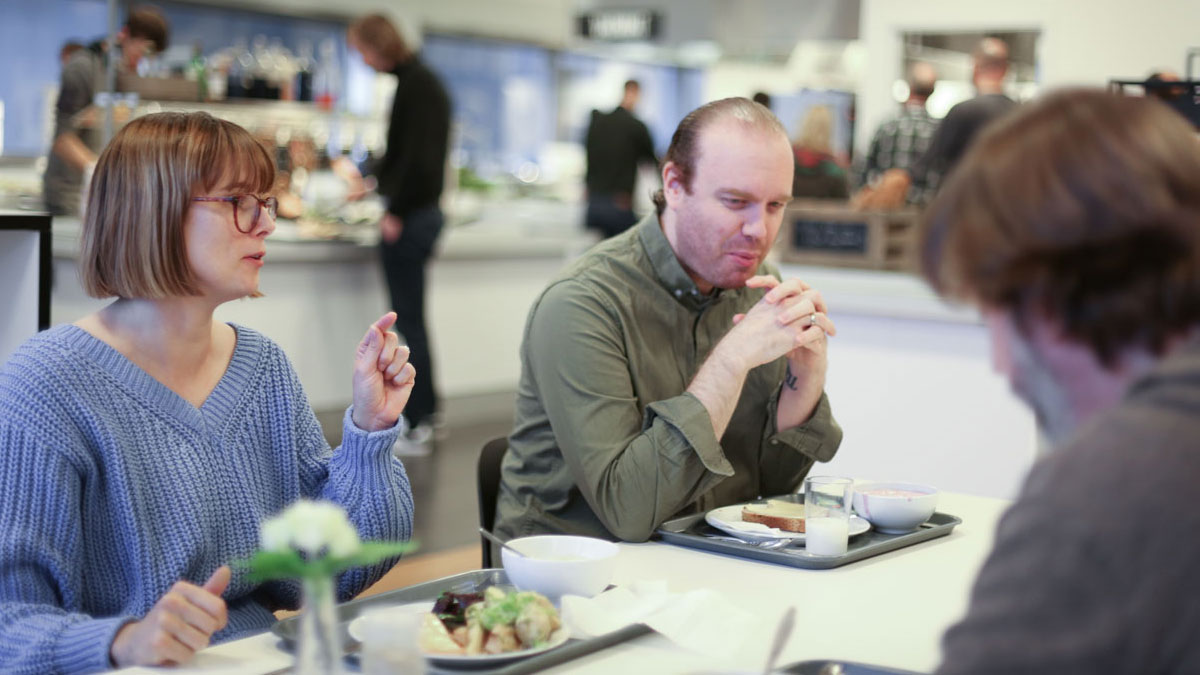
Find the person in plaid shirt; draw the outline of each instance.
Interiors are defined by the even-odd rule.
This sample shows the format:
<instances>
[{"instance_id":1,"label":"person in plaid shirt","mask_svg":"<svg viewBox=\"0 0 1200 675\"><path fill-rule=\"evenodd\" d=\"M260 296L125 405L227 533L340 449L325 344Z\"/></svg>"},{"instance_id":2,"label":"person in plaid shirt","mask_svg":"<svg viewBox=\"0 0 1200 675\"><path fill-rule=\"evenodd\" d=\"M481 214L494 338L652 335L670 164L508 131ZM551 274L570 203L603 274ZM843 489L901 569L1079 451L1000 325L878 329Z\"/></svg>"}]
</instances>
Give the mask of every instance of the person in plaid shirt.
<instances>
[{"instance_id":1,"label":"person in plaid shirt","mask_svg":"<svg viewBox=\"0 0 1200 675\"><path fill-rule=\"evenodd\" d=\"M926 100L933 93L937 78L937 72L931 64L919 61L910 68L908 80L909 96L899 114L881 124L873 136L866 158L856 177L858 186L863 187L875 183L885 171L893 168L907 170L925 153L940 121L931 117L926 108Z\"/></svg>"}]
</instances>

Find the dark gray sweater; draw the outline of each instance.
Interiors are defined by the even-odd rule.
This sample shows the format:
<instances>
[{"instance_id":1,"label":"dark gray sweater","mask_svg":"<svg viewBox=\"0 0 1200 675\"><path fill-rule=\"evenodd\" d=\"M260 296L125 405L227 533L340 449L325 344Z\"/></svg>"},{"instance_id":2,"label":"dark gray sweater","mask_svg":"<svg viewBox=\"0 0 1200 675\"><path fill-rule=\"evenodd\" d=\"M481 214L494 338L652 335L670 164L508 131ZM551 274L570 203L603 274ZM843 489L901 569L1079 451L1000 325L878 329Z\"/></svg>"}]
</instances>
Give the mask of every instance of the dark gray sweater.
<instances>
[{"instance_id":1,"label":"dark gray sweater","mask_svg":"<svg viewBox=\"0 0 1200 675\"><path fill-rule=\"evenodd\" d=\"M994 549L977 579L967 616L945 635L942 674L1031 673L1200 673L1200 340L1192 340L1129 389L1122 403L1079 431L1071 443L1035 466L1015 504L1000 521Z\"/></svg>"}]
</instances>

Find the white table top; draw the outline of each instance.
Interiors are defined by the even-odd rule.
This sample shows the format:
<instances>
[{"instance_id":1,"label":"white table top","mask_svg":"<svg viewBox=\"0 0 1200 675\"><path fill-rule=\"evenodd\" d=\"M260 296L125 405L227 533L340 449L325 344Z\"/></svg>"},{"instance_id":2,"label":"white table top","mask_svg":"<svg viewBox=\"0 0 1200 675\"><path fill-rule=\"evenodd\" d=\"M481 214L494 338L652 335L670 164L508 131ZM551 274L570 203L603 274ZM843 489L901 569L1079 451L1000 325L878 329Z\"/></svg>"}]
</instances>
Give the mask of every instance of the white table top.
<instances>
[{"instance_id":1,"label":"white table top","mask_svg":"<svg viewBox=\"0 0 1200 675\"><path fill-rule=\"evenodd\" d=\"M960 517L964 521L948 536L830 570L806 570L741 559L660 543L622 544L613 583L624 587L640 580L666 580L671 593L710 588L735 605L762 615L764 628L760 641L732 648L725 663L686 651L655 633L568 663L549 672L593 673L636 672L677 673L720 670L759 672L764 664L774 626L789 605L797 608L795 628L778 662L782 664L811 659L839 659L928 672L938 665L942 632L965 611L973 578L991 547L996 521L1009 503L1003 500L943 493L937 510ZM267 633L208 648L177 672L261 675L288 667L292 656L277 649L277 638ZM130 669L121 672L162 672L148 669Z\"/></svg>"}]
</instances>

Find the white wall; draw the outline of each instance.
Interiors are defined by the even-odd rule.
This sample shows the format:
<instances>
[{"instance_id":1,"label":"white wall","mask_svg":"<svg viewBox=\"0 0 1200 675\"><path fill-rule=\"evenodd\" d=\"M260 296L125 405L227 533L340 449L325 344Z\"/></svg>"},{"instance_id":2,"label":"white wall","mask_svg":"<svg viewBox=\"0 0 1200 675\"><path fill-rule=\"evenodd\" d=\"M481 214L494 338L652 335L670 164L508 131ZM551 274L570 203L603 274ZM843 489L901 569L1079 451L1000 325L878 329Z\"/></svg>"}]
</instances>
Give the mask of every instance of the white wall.
<instances>
[{"instance_id":1,"label":"white wall","mask_svg":"<svg viewBox=\"0 0 1200 675\"><path fill-rule=\"evenodd\" d=\"M1126 0L1007 0L1003 2L983 2L979 0L862 0L860 36L867 49L867 67L859 89L859 123L856 133L856 147L862 149L879 122L896 109L890 95L892 82L902 76L902 32L920 31L999 30L1039 30L1039 79L1044 88L1072 85L1104 86L1110 78L1140 79L1159 67L1183 71L1186 49L1200 46L1200 3L1195 0L1151 0L1137 3Z\"/></svg>"}]
</instances>

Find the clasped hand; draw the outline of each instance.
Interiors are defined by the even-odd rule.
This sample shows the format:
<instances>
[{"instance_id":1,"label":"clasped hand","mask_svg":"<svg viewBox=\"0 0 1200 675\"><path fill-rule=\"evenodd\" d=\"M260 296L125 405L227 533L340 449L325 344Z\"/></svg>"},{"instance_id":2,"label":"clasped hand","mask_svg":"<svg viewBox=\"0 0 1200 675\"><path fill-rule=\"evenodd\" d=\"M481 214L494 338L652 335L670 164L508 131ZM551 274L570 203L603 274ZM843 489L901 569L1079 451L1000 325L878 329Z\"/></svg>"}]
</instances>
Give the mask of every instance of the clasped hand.
<instances>
[{"instance_id":1,"label":"clasped hand","mask_svg":"<svg viewBox=\"0 0 1200 675\"><path fill-rule=\"evenodd\" d=\"M356 351L353 381L353 407L352 418L355 425L368 432L390 428L396 424L411 394L416 375L414 366L408 363L409 351L406 346L400 346L397 334L389 330L397 318L395 312L389 312L368 328Z\"/></svg>"},{"instance_id":2,"label":"clasped hand","mask_svg":"<svg viewBox=\"0 0 1200 675\"><path fill-rule=\"evenodd\" d=\"M748 312L734 316L735 326L727 337L746 361L747 369L772 361L786 354L795 370L806 370L822 364L825 358L826 335L836 335L836 327L826 314L827 308L820 292L796 278L782 282L770 276L755 276L746 281L747 288L764 288L768 291Z\"/></svg>"}]
</instances>

